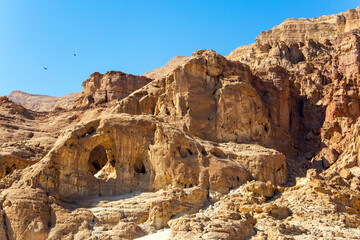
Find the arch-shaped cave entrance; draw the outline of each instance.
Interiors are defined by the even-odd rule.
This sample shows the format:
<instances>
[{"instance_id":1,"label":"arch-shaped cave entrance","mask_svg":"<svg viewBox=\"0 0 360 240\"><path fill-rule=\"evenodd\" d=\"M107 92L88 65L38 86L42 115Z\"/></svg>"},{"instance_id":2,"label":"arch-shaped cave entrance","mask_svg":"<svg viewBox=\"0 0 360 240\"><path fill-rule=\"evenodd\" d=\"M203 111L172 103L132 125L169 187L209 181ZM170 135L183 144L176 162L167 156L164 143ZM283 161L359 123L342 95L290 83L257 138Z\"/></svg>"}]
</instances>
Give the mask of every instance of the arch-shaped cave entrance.
<instances>
[{"instance_id":1,"label":"arch-shaped cave entrance","mask_svg":"<svg viewBox=\"0 0 360 240\"><path fill-rule=\"evenodd\" d=\"M90 172L94 175L96 174L105 166L109 159L108 160L107 154L105 148L101 145L99 145L93 149L90 153L88 164Z\"/></svg>"},{"instance_id":2,"label":"arch-shaped cave entrance","mask_svg":"<svg viewBox=\"0 0 360 240\"><path fill-rule=\"evenodd\" d=\"M117 177L114 158L111 149L105 149L105 147L101 145L97 145L90 153L90 154L88 162L88 168L92 175L93 174L95 178L107 181L111 178L116 179Z\"/></svg>"}]
</instances>

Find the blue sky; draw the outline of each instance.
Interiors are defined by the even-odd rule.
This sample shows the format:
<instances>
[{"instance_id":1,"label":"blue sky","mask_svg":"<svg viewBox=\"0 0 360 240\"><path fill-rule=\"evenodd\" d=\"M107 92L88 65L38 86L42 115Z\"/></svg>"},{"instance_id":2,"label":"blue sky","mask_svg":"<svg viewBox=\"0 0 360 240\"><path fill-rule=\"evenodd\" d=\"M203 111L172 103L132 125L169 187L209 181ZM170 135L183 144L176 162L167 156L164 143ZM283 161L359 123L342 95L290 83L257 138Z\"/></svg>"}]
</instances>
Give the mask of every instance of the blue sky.
<instances>
[{"instance_id":1,"label":"blue sky","mask_svg":"<svg viewBox=\"0 0 360 240\"><path fill-rule=\"evenodd\" d=\"M126 0L0 0L0 96L7 95L13 90L20 90L31 93L58 96L82 90L81 84L92 73L96 71L103 73L110 70L116 70L139 75L163 65L176 55L190 56L193 51L200 49L212 49L225 56L239 46L250 44L261 31L270 29L287 18L314 17L342 12L360 5L360 0L303 0L299 1L243 0L234 1L218 0ZM48 70L42 68L47 66Z\"/></svg>"}]
</instances>

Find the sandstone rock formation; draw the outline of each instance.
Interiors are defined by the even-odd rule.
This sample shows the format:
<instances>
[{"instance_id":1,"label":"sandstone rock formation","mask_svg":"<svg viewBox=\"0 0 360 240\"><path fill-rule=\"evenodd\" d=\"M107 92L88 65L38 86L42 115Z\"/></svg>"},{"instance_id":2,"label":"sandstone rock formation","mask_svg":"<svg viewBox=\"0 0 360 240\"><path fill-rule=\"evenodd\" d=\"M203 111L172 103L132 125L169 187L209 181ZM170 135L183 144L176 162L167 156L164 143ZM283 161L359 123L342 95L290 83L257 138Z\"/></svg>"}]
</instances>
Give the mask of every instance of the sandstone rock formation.
<instances>
[{"instance_id":1,"label":"sandstone rock formation","mask_svg":"<svg viewBox=\"0 0 360 240\"><path fill-rule=\"evenodd\" d=\"M216 141L250 142L255 141L266 143L271 127L263 108L261 100L255 90L251 85L252 75L248 67L239 63L227 61L224 57L212 51L205 51L201 50L194 53L192 57L183 65L164 78L156 80L135 92L123 100L115 110L117 112L124 112L132 114L152 114L161 116L167 121L175 122L183 130L201 138ZM241 119L237 115L242 115Z\"/></svg>"},{"instance_id":2,"label":"sandstone rock formation","mask_svg":"<svg viewBox=\"0 0 360 240\"><path fill-rule=\"evenodd\" d=\"M170 239L356 239L360 237L360 172L359 71L359 8L335 15L311 19L291 19L260 35L252 45L241 47L225 58L211 50L198 50L190 57L176 58L160 69L147 73L152 79L112 71L105 74L94 73L84 84L84 90L73 109L44 113L34 112L14 103L5 97L0 99L0 239L134 239L167 227L171 228Z\"/></svg>"},{"instance_id":3,"label":"sandstone rock formation","mask_svg":"<svg viewBox=\"0 0 360 240\"><path fill-rule=\"evenodd\" d=\"M162 67L149 71L142 75L143 76L153 79L157 79L165 77L168 74L174 70L178 67L182 65L189 57L181 56L176 56L170 60L167 64Z\"/></svg>"},{"instance_id":4,"label":"sandstone rock formation","mask_svg":"<svg viewBox=\"0 0 360 240\"><path fill-rule=\"evenodd\" d=\"M120 100L128 95L134 91L145 85L152 80L146 77L145 77L128 74L118 71L110 71L104 74L96 72L90 75L90 78L83 82L83 90L80 98L75 101L75 107L84 107L109 102L113 100Z\"/></svg>"},{"instance_id":5,"label":"sandstone rock formation","mask_svg":"<svg viewBox=\"0 0 360 240\"><path fill-rule=\"evenodd\" d=\"M43 95L31 94L16 90L12 92L7 97L12 101L30 110L41 112L46 112L53 111L56 107L60 107L64 109L70 108L74 105L74 100L80 97L80 92L75 93L71 93L66 95L62 97L54 97Z\"/></svg>"}]
</instances>

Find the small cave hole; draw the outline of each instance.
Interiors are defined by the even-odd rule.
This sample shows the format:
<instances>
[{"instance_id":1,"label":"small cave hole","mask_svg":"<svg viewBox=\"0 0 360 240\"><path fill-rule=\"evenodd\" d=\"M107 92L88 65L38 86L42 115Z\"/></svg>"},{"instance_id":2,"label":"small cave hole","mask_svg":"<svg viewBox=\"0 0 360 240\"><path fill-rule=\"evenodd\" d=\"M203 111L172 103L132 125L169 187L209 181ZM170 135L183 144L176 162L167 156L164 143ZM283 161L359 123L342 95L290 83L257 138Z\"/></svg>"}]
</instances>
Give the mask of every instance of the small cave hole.
<instances>
[{"instance_id":1,"label":"small cave hole","mask_svg":"<svg viewBox=\"0 0 360 240\"><path fill-rule=\"evenodd\" d=\"M101 145L99 145L93 149L90 153L89 161L88 162L89 168L91 173L95 175L97 173L103 168L108 161L108 159L105 148Z\"/></svg>"},{"instance_id":2,"label":"small cave hole","mask_svg":"<svg viewBox=\"0 0 360 240\"><path fill-rule=\"evenodd\" d=\"M109 163L114 167L115 167L116 162L117 161L113 160Z\"/></svg>"},{"instance_id":3,"label":"small cave hole","mask_svg":"<svg viewBox=\"0 0 360 240\"><path fill-rule=\"evenodd\" d=\"M269 129L267 125L264 125L264 129L266 133L267 132L268 134Z\"/></svg>"},{"instance_id":4,"label":"small cave hole","mask_svg":"<svg viewBox=\"0 0 360 240\"><path fill-rule=\"evenodd\" d=\"M236 179L239 183L240 180L239 175L238 177L237 175Z\"/></svg>"},{"instance_id":5,"label":"small cave hole","mask_svg":"<svg viewBox=\"0 0 360 240\"><path fill-rule=\"evenodd\" d=\"M166 115L170 116L168 115L170 115L170 112L167 107L165 110L166 111Z\"/></svg>"},{"instance_id":6,"label":"small cave hole","mask_svg":"<svg viewBox=\"0 0 360 240\"><path fill-rule=\"evenodd\" d=\"M205 157L209 154L207 152L204 148L201 150L201 154Z\"/></svg>"},{"instance_id":7,"label":"small cave hole","mask_svg":"<svg viewBox=\"0 0 360 240\"><path fill-rule=\"evenodd\" d=\"M5 175L9 175L11 172L11 170L8 166L5 171Z\"/></svg>"},{"instance_id":8,"label":"small cave hole","mask_svg":"<svg viewBox=\"0 0 360 240\"><path fill-rule=\"evenodd\" d=\"M144 164L142 160L141 162L141 159L139 159L135 162L134 167L134 169L136 173L142 174L146 174L146 169Z\"/></svg>"},{"instance_id":9,"label":"small cave hole","mask_svg":"<svg viewBox=\"0 0 360 240\"><path fill-rule=\"evenodd\" d=\"M193 152L189 149L187 149L187 150L189 154L189 155L193 155Z\"/></svg>"}]
</instances>

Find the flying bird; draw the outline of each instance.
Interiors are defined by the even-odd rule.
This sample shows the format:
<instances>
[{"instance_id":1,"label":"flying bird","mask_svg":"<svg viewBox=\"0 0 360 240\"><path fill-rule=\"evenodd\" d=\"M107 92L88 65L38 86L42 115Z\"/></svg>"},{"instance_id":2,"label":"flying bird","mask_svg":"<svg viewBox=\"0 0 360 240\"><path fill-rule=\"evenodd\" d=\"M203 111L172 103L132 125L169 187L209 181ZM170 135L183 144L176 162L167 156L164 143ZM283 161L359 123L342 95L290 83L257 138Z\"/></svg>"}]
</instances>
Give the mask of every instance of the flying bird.
<instances>
[{"instance_id":1,"label":"flying bird","mask_svg":"<svg viewBox=\"0 0 360 240\"><path fill-rule=\"evenodd\" d=\"M43 66L44 70L48 70L48 68L44 67Z\"/></svg>"},{"instance_id":2,"label":"flying bird","mask_svg":"<svg viewBox=\"0 0 360 240\"><path fill-rule=\"evenodd\" d=\"M76 56L76 54L72 54L75 56Z\"/></svg>"}]
</instances>

